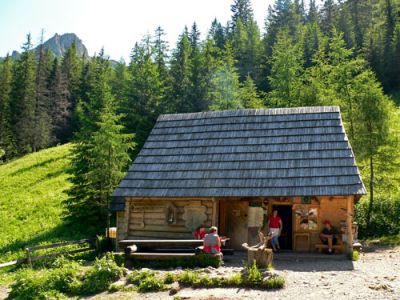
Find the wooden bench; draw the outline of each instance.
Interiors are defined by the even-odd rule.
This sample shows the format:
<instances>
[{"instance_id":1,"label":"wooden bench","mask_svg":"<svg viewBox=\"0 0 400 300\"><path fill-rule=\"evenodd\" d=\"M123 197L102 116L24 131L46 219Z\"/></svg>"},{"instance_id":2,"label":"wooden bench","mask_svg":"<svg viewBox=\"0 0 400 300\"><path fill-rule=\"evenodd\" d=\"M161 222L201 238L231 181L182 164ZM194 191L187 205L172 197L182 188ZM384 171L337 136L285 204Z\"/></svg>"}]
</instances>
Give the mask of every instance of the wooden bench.
<instances>
[{"instance_id":1,"label":"wooden bench","mask_svg":"<svg viewBox=\"0 0 400 300\"><path fill-rule=\"evenodd\" d=\"M203 245L203 240L140 240L129 239L125 240L121 240L119 243L124 250L127 257L142 260L165 260L183 257L189 257L198 254L196 248ZM223 255L233 255L234 251L233 249L221 248Z\"/></svg>"},{"instance_id":2,"label":"wooden bench","mask_svg":"<svg viewBox=\"0 0 400 300\"><path fill-rule=\"evenodd\" d=\"M315 247L321 254L322 250L328 250L328 245L324 244L316 244ZM344 245L342 244L335 244L337 245L332 245L332 249L333 251L337 250L341 252L342 254Z\"/></svg>"},{"instance_id":3,"label":"wooden bench","mask_svg":"<svg viewBox=\"0 0 400 300\"><path fill-rule=\"evenodd\" d=\"M186 257L191 257L197 255L194 253L131 253L128 255L130 258L134 258L140 260L166 260L179 258Z\"/></svg>"}]
</instances>

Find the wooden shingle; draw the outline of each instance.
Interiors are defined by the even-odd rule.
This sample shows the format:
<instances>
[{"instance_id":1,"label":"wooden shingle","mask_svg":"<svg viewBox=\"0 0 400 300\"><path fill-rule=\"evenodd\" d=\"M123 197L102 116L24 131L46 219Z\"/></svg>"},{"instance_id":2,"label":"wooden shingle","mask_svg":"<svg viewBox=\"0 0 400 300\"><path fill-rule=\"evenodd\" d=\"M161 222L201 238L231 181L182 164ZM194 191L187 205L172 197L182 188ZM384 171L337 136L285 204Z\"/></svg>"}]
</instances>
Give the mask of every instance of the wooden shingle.
<instances>
[{"instance_id":1,"label":"wooden shingle","mask_svg":"<svg viewBox=\"0 0 400 300\"><path fill-rule=\"evenodd\" d=\"M361 195L366 193L355 160L354 156L343 126L339 108L334 106L277 109L257 109L160 115L145 144L123 180L112 195L116 197L235 197L278 196L306 196Z\"/></svg>"}]
</instances>

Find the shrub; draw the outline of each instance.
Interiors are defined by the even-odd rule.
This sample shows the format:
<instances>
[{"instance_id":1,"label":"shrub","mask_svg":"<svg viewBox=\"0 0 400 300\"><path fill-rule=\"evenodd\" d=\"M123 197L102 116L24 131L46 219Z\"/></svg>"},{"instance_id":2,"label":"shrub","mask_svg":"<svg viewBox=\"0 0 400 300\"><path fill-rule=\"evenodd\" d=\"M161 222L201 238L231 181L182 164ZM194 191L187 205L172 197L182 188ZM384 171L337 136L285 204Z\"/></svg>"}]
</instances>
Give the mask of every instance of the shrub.
<instances>
[{"instance_id":1,"label":"shrub","mask_svg":"<svg viewBox=\"0 0 400 300\"><path fill-rule=\"evenodd\" d=\"M102 291L107 290L110 284L121 278L124 274L124 269L118 266L114 260L113 255L109 253L101 259L96 259L95 263L91 267L87 272L83 281L81 288L81 294L89 294Z\"/></svg>"},{"instance_id":2,"label":"shrub","mask_svg":"<svg viewBox=\"0 0 400 300\"><path fill-rule=\"evenodd\" d=\"M244 284L248 285L249 286L257 286L261 284L263 276L262 275L255 262L254 261L252 265L245 268L245 272L246 276L244 278Z\"/></svg>"},{"instance_id":3,"label":"shrub","mask_svg":"<svg viewBox=\"0 0 400 300\"><path fill-rule=\"evenodd\" d=\"M366 198L361 200L356 206L356 220L359 226L359 238L372 237L379 237L383 235L396 235L400 233L400 197L397 195L392 198L377 198L375 199L371 213L371 221L369 231L366 227L367 221L367 214L369 203L369 199Z\"/></svg>"},{"instance_id":4,"label":"shrub","mask_svg":"<svg viewBox=\"0 0 400 300\"><path fill-rule=\"evenodd\" d=\"M348 255L349 259L353 261L358 261L360 256L359 252L355 250L354 251L350 251Z\"/></svg>"},{"instance_id":5,"label":"shrub","mask_svg":"<svg viewBox=\"0 0 400 300\"><path fill-rule=\"evenodd\" d=\"M138 291L141 292L153 292L162 290L165 287L164 282L163 280L152 275L145 278L141 281L138 287Z\"/></svg>"},{"instance_id":6,"label":"shrub","mask_svg":"<svg viewBox=\"0 0 400 300\"><path fill-rule=\"evenodd\" d=\"M164 283L167 284L171 284L176 281L176 276L173 274L169 272L167 272L164 277Z\"/></svg>"},{"instance_id":7,"label":"shrub","mask_svg":"<svg viewBox=\"0 0 400 300\"><path fill-rule=\"evenodd\" d=\"M267 289L279 289L284 287L285 283L285 281L283 277L278 275L274 276L272 276L263 280L261 287Z\"/></svg>"},{"instance_id":8,"label":"shrub","mask_svg":"<svg viewBox=\"0 0 400 300\"><path fill-rule=\"evenodd\" d=\"M177 268L175 267L189 268L202 267L200 268L211 266L217 268L221 266L223 262L219 257L205 254L194 255L196 256L177 258L178 259L164 260L147 262L143 262L138 260L132 259L132 263L135 268L147 267L160 268Z\"/></svg>"},{"instance_id":9,"label":"shrub","mask_svg":"<svg viewBox=\"0 0 400 300\"><path fill-rule=\"evenodd\" d=\"M237 286L237 287L242 285L243 283L243 281L242 274L238 273L233 275L232 275L226 278L225 277L224 283L228 286Z\"/></svg>"},{"instance_id":10,"label":"shrub","mask_svg":"<svg viewBox=\"0 0 400 300\"><path fill-rule=\"evenodd\" d=\"M24 299L28 300L33 299L46 299L45 294L49 292L49 288L46 284L49 278L49 271L35 271L31 269L27 269L22 271L18 274L15 282L11 286L11 291L7 299Z\"/></svg>"},{"instance_id":11,"label":"shrub","mask_svg":"<svg viewBox=\"0 0 400 300\"><path fill-rule=\"evenodd\" d=\"M186 271L182 272L178 277L177 281L181 284L187 286L196 285L200 281L199 274L195 272L186 270L188 271Z\"/></svg>"},{"instance_id":12,"label":"shrub","mask_svg":"<svg viewBox=\"0 0 400 300\"><path fill-rule=\"evenodd\" d=\"M148 277L152 277L155 275L153 271L147 270L136 270L134 271L128 275L127 279L128 283L139 285L141 281L142 281Z\"/></svg>"}]
</instances>

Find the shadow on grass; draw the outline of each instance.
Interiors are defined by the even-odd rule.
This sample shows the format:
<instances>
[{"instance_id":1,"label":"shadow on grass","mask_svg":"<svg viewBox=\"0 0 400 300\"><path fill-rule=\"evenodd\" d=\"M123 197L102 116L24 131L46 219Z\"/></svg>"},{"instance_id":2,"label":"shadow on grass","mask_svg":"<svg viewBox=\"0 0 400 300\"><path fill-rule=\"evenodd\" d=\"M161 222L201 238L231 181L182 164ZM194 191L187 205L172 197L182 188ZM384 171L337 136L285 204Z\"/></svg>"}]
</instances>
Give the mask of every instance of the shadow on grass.
<instances>
[{"instance_id":1,"label":"shadow on grass","mask_svg":"<svg viewBox=\"0 0 400 300\"><path fill-rule=\"evenodd\" d=\"M68 156L69 155L64 155L62 156L45 160L39 163L34 164L30 166L19 169L11 173L10 176L14 176L19 175L26 172L31 171L36 168L41 167L43 167L56 161L67 158Z\"/></svg>"},{"instance_id":2,"label":"shadow on grass","mask_svg":"<svg viewBox=\"0 0 400 300\"><path fill-rule=\"evenodd\" d=\"M11 241L11 242L1 247L0 248L0 257L5 256L22 251L26 248L40 245L45 244L49 244L64 241L76 240L81 239L88 238L90 239L95 237L99 232L99 228L92 228L80 226L77 224L67 222L63 222L63 223L57 226L50 230L44 231L38 234L33 235L28 239Z\"/></svg>"}]
</instances>

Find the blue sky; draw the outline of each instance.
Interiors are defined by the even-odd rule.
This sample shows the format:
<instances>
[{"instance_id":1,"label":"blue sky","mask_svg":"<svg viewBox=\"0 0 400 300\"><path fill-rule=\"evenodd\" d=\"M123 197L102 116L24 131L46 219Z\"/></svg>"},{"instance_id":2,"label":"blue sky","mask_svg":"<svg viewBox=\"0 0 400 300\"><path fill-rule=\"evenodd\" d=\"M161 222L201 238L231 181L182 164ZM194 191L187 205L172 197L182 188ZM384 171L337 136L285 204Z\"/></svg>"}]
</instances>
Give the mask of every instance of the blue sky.
<instances>
[{"instance_id":1,"label":"blue sky","mask_svg":"<svg viewBox=\"0 0 400 300\"><path fill-rule=\"evenodd\" d=\"M166 38L170 43L170 48L174 47L177 38L186 24L189 28L195 20L204 37L215 17L224 24L229 20L231 13L229 9L234 0L91 0L0 0L0 57L13 50L19 50L29 31L32 35L34 44L38 43L41 29L45 29L45 41L56 33L62 34L69 32L75 33L81 38L88 49L90 56L104 46L106 53L114 59L123 58L127 60L134 43L142 38L143 34L152 33L159 24L167 34ZM252 0L255 17L260 27L263 27L268 5L274 2L274 0Z\"/></svg>"}]
</instances>

